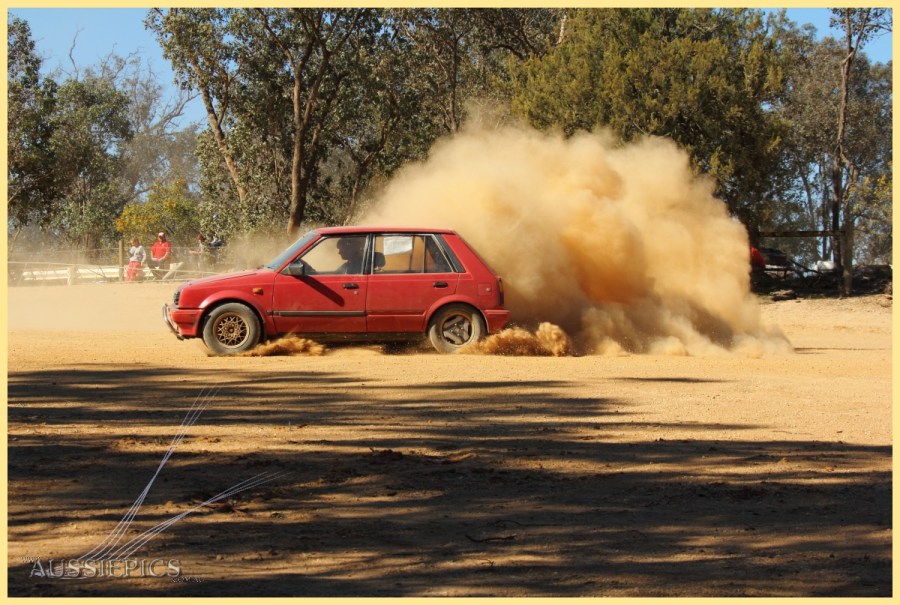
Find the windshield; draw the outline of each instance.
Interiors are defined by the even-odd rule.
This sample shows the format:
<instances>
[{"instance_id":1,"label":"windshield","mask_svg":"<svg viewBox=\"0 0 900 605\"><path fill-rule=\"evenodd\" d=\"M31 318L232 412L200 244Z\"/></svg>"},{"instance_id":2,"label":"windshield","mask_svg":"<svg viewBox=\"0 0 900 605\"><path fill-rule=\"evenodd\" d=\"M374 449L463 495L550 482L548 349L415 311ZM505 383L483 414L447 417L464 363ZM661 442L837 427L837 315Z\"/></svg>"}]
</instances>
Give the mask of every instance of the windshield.
<instances>
[{"instance_id":1,"label":"windshield","mask_svg":"<svg viewBox=\"0 0 900 605\"><path fill-rule=\"evenodd\" d=\"M288 248L271 261L264 266L272 270L277 270L287 262L295 257L299 251L319 234L315 231L310 231L295 242Z\"/></svg>"}]
</instances>

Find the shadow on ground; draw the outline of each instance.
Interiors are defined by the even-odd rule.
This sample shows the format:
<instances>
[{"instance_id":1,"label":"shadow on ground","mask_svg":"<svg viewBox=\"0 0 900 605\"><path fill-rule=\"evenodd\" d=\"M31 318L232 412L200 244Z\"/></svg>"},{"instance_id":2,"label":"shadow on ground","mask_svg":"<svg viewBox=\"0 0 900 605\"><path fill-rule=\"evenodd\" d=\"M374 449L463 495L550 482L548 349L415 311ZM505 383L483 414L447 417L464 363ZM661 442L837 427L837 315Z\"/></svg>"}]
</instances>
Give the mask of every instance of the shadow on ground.
<instances>
[{"instance_id":1,"label":"shadow on ground","mask_svg":"<svg viewBox=\"0 0 900 605\"><path fill-rule=\"evenodd\" d=\"M698 596L891 596L891 448L837 443L740 440L741 426L692 425L703 438L673 441L628 439L639 428L624 400L565 396L566 381L434 383L402 388L338 373L288 371L275 374L198 372L182 377L172 368L114 370L86 365L72 370L10 374L9 381L9 554L74 558L83 553L66 546L64 530L73 520L94 521L111 531L150 479L190 406L212 386L218 391L159 476L133 526L143 531L243 480L274 470L289 474L190 515L138 550L133 557L178 559L189 582L154 578L62 580L33 576L33 561L11 560L7 577L11 596ZM53 554L31 553L29 545L58 529L61 533ZM695 380L663 378L674 388L688 388ZM254 448L237 445L252 434Z\"/></svg>"}]
</instances>

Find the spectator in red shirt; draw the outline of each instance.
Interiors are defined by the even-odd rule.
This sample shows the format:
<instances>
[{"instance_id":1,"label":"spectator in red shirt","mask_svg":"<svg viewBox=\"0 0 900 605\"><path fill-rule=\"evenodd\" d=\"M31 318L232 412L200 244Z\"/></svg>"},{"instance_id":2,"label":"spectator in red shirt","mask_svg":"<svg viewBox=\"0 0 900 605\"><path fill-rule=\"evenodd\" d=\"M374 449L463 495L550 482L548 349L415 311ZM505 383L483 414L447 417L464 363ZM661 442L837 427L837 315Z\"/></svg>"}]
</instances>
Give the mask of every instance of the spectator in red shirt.
<instances>
[{"instance_id":1,"label":"spectator in red shirt","mask_svg":"<svg viewBox=\"0 0 900 605\"><path fill-rule=\"evenodd\" d=\"M161 279L168 270L172 259L171 246L170 242L168 241L164 232L160 232L157 237L157 241L151 246L151 258L148 264L151 268L153 274L156 279Z\"/></svg>"}]
</instances>

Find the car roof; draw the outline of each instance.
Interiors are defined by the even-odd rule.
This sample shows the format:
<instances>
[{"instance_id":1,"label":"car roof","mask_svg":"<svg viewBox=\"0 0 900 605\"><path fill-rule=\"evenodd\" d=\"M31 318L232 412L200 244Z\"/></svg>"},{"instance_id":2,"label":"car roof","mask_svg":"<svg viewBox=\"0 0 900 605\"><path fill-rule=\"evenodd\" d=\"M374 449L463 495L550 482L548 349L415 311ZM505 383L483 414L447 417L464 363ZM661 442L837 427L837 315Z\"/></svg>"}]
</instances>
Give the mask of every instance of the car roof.
<instances>
[{"instance_id":1,"label":"car roof","mask_svg":"<svg viewBox=\"0 0 900 605\"><path fill-rule=\"evenodd\" d=\"M437 233L452 234L456 231L445 228L423 227L418 228L414 227L392 227L370 226L342 226L338 227L323 227L314 230L323 235L348 234L379 233Z\"/></svg>"}]
</instances>

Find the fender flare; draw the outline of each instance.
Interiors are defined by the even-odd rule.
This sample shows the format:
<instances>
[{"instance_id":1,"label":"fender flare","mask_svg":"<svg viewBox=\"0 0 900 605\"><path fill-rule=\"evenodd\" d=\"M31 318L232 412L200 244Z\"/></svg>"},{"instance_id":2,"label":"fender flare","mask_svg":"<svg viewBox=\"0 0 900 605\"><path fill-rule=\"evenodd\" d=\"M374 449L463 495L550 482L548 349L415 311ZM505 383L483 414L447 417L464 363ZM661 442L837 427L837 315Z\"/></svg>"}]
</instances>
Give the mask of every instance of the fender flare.
<instances>
[{"instance_id":1,"label":"fender flare","mask_svg":"<svg viewBox=\"0 0 900 605\"><path fill-rule=\"evenodd\" d=\"M470 307L481 316L485 326L489 326L483 311L471 297L455 294L438 300L425 312L425 320L423 328L426 333L434 315L442 308L452 304L463 304Z\"/></svg>"},{"instance_id":2,"label":"fender flare","mask_svg":"<svg viewBox=\"0 0 900 605\"><path fill-rule=\"evenodd\" d=\"M203 300L198 307L201 311L201 316L198 326L198 332L202 333L203 326L211 311L222 304L231 303L236 303L243 304L252 310L258 317L262 331L261 336L263 340L267 339L269 335L275 333L275 327L271 315L267 313L259 304L247 295L247 293L239 290L221 290L213 293Z\"/></svg>"}]
</instances>

